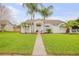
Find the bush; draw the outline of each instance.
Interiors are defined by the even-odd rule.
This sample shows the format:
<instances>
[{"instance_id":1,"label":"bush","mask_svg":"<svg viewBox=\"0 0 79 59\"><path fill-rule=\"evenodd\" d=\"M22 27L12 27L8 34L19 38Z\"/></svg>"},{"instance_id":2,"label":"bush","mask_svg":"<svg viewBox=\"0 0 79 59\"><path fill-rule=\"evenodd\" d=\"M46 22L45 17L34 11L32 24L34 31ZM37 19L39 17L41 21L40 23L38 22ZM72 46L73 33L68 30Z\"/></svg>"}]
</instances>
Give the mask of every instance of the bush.
<instances>
[{"instance_id":1,"label":"bush","mask_svg":"<svg viewBox=\"0 0 79 59\"><path fill-rule=\"evenodd\" d=\"M52 33L51 29L46 29L46 33Z\"/></svg>"},{"instance_id":2,"label":"bush","mask_svg":"<svg viewBox=\"0 0 79 59\"><path fill-rule=\"evenodd\" d=\"M38 31L39 30L36 30L36 34Z\"/></svg>"}]
</instances>

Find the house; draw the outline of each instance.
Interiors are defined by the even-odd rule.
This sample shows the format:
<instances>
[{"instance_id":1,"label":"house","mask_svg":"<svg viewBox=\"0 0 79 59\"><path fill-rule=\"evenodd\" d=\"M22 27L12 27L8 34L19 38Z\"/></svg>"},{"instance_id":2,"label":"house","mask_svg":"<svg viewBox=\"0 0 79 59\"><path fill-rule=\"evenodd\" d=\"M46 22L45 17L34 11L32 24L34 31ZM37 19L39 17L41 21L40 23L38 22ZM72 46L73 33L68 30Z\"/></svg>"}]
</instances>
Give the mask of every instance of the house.
<instances>
[{"instance_id":1,"label":"house","mask_svg":"<svg viewBox=\"0 0 79 59\"><path fill-rule=\"evenodd\" d=\"M70 28L70 33L79 33L79 26L72 26L74 27Z\"/></svg>"},{"instance_id":2,"label":"house","mask_svg":"<svg viewBox=\"0 0 79 59\"><path fill-rule=\"evenodd\" d=\"M2 31L4 27L4 31L16 31L14 30L18 31L20 31L16 29L19 27L17 27L10 22L11 21L5 20L0 20L0 31Z\"/></svg>"},{"instance_id":3,"label":"house","mask_svg":"<svg viewBox=\"0 0 79 59\"><path fill-rule=\"evenodd\" d=\"M66 29L66 28L60 27L60 25L66 22L59 20L45 20L45 25L43 21L44 20L38 20L30 21L32 20L28 20L24 22L29 23L28 27L27 25L25 29L22 25L21 28L21 32L23 33L27 32L25 33L31 33L31 29L35 34L35 32L40 31L43 33L46 32L47 29L51 29L51 32L54 33L65 33ZM31 26L31 24L30 26L31 22L33 22L33 25ZM34 28L30 28L32 27L33 27Z\"/></svg>"},{"instance_id":4,"label":"house","mask_svg":"<svg viewBox=\"0 0 79 59\"><path fill-rule=\"evenodd\" d=\"M19 25L14 25L14 31L17 32L21 32L21 26Z\"/></svg>"}]
</instances>

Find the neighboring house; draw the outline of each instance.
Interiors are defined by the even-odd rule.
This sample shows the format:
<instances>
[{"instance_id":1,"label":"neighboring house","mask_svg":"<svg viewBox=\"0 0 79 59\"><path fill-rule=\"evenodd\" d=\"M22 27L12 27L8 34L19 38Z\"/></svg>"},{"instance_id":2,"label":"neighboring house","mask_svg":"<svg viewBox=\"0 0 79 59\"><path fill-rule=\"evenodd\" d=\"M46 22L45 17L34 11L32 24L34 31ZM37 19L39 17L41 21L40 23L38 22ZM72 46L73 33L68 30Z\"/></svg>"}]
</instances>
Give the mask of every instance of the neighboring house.
<instances>
[{"instance_id":1,"label":"neighboring house","mask_svg":"<svg viewBox=\"0 0 79 59\"><path fill-rule=\"evenodd\" d=\"M72 26L74 27L70 28L70 33L79 33L79 26Z\"/></svg>"},{"instance_id":2,"label":"neighboring house","mask_svg":"<svg viewBox=\"0 0 79 59\"><path fill-rule=\"evenodd\" d=\"M66 28L60 27L60 25L66 22L59 20L45 20L45 24L44 26L43 20L35 20L33 21L34 25L32 25L33 27L32 31L33 29L35 34L36 31L41 31L42 33L46 32L46 29L50 28L53 34L54 33L65 33L66 29ZM24 33L26 32L29 33L31 32L31 24L30 26L25 28L22 26L21 27L21 32ZM26 23L31 23L31 20L27 20Z\"/></svg>"},{"instance_id":3,"label":"neighboring house","mask_svg":"<svg viewBox=\"0 0 79 59\"><path fill-rule=\"evenodd\" d=\"M4 29L6 31L15 31L16 27L16 26L12 24L12 23L7 20L0 20L0 31L2 31L2 25L5 24Z\"/></svg>"},{"instance_id":4,"label":"neighboring house","mask_svg":"<svg viewBox=\"0 0 79 59\"><path fill-rule=\"evenodd\" d=\"M17 32L21 32L21 26L19 25L14 25L14 31Z\"/></svg>"}]
</instances>

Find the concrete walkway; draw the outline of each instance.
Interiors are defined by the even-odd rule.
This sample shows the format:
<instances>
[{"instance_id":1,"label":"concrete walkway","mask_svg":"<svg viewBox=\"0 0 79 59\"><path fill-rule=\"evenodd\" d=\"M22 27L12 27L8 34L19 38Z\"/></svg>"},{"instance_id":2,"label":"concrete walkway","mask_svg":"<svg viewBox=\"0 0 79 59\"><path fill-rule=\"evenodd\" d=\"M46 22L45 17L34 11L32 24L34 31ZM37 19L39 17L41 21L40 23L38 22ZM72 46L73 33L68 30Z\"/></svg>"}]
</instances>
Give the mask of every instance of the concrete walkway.
<instances>
[{"instance_id":1,"label":"concrete walkway","mask_svg":"<svg viewBox=\"0 0 79 59\"><path fill-rule=\"evenodd\" d=\"M35 43L35 44L32 55L35 56L46 56L47 54L45 50L44 44L43 43L42 38L40 33L38 33Z\"/></svg>"}]
</instances>

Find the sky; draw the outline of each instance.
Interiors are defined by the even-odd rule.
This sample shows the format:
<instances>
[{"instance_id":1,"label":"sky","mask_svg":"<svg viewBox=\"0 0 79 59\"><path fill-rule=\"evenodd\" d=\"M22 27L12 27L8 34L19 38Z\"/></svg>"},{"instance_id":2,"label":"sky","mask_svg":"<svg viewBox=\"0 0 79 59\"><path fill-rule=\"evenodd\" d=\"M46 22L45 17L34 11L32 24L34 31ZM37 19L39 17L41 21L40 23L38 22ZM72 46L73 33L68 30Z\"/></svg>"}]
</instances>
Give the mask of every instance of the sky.
<instances>
[{"instance_id":1,"label":"sky","mask_svg":"<svg viewBox=\"0 0 79 59\"><path fill-rule=\"evenodd\" d=\"M73 20L79 17L79 4L77 3L44 3L44 7L45 5L46 7L50 5L52 5L54 7L53 10L53 14L49 17L47 18L53 20L57 19L55 20L60 20L64 21ZM12 14L14 18L14 22L15 21L18 23L20 23L28 19L30 19L30 15L28 15L26 11L27 11L22 5L21 3L6 3L3 5L5 5L12 10ZM36 13L35 19L39 19L42 18L41 15L37 14Z\"/></svg>"}]
</instances>

